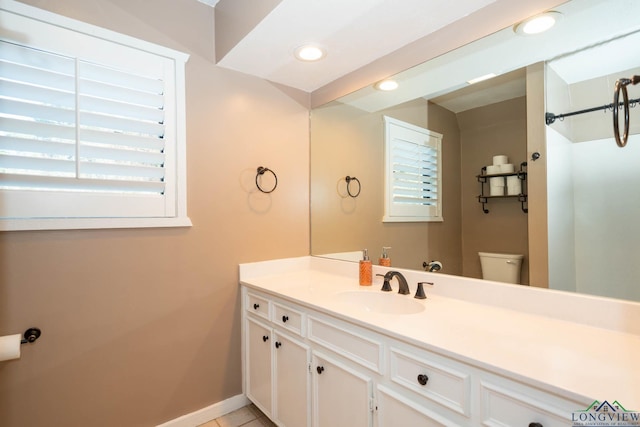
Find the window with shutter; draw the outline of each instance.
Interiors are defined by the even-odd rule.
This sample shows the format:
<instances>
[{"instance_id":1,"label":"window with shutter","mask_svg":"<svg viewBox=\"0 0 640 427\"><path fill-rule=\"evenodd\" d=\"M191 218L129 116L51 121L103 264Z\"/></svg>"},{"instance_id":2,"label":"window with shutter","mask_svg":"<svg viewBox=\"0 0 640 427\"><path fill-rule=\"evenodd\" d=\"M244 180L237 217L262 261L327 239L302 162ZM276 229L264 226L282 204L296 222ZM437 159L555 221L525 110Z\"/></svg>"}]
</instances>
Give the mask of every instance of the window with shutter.
<instances>
[{"instance_id":1,"label":"window with shutter","mask_svg":"<svg viewBox=\"0 0 640 427\"><path fill-rule=\"evenodd\" d=\"M442 221L441 166L441 134L385 116L384 120L385 134L385 209L384 222L399 222Z\"/></svg>"},{"instance_id":2,"label":"window with shutter","mask_svg":"<svg viewBox=\"0 0 640 427\"><path fill-rule=\"evenodd\" d=\"M14 2L3 2L1 11L0 46L0 225L4 230L21 229L132 227L190 225L186 212L184 97L184 65L189 56L181 53Z\"/></svg>"}]
</instances>

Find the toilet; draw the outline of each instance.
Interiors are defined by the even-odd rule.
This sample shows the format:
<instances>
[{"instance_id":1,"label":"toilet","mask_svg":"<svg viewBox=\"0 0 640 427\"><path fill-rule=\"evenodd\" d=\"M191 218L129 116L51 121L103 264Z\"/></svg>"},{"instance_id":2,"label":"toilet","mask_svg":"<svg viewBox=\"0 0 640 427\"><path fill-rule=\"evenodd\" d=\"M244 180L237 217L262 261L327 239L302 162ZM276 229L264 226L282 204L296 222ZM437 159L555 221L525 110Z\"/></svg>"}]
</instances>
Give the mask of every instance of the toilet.
<instances>
[{"instance_id":1,"label":"toilet","mask_svg":"<svg viewBox=\"0 0 640 427\"><path fill-rule=\"evenodd\" d=\"M525 255L517 254L508 254L496 253L478 252L481 261L482 275L483 279L508 283L520 284L520 276L522 261Z\"/></svg>"}]
</instances>

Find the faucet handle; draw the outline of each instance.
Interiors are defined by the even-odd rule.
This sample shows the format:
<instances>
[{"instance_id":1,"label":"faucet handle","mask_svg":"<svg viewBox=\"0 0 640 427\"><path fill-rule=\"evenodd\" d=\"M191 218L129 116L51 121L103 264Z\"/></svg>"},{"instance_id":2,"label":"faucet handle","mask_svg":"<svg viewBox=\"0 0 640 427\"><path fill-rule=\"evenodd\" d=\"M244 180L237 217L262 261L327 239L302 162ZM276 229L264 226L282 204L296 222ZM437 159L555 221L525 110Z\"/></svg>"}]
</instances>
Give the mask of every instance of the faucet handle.
<instances>
[{"instance_id":1,"label":"faucet handle","mask_svg":"<svg viewBox=\"0 0 640 427\"><path fill-rule=\"evenodd\" d=\"M432 282L418 282L417 287L416 293L414 297L414 298L419 299L426 299L427 297L424 291L423 285L426 284L432 286L435 284Z\"/></svg>"},{"instance_id":2,"label":"faucet handle","mask_svg":"<svg viewBox=\"0 0 640 427\"><path fill-rule=\"evenodd\" d=\"M392 291L392 289L389 280L386 275L380 274L376 274L376 276L379 276L384 277L384 281L381 290L387 292Z\"/></svg>"}]
</instances>

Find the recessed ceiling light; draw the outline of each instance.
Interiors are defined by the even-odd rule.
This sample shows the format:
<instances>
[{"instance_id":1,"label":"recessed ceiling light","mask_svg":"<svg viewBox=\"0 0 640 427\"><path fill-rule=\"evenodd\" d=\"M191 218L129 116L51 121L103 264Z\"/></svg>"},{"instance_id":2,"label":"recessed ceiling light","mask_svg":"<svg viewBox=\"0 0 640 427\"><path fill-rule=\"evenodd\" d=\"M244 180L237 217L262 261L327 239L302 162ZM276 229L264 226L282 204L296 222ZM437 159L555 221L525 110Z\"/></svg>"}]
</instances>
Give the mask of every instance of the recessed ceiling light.
<instances>
[{"instance_id":1,"label":"recessed ceiling light","mask_svg":"<svg viewBox=\"0 0 640 427\"><path fill-rule=\"evenodd\" d=\"M467 81L468 84L473 84L496 77L496 74L494 73L490 73Z\"/></svg>"},{"instance_id":2,"label":"recessed ceiling light","mask_svg":"<svg viewBox=\"0 0 640 427\"><path fill-rule=\"evenodd\" d=\"M326 51L321 47L316 45L309 44L303 45L295 49L294 54L297 59L308 62L315 61L322 59L326 55Z\"/></svg>"},{"instance_id":3,"label":"recessed ceiling light","mask_svg":"<svg viewBox=\"0 0 640 427\"><path fill-rule=\"evenodd\" d=\"M397 89L399 85L398 84L395 80L389 79L385 79L375 84L374 87L379 90L384 91L391 91Z\"/></svg>"},{"instance_id":4,"label":"recessed ceiling light","mask_svg":"<svg viewBox=\"0 0 640 427\"><path fill-rule=\"evenodd\" d=\"M561 12L549 11L529 18L521 22L514 26L514 30L517 34L524 35L529 35L538 34L548 30L555 25L555 24L562 16Z\"/></svg>"}]
</instances>

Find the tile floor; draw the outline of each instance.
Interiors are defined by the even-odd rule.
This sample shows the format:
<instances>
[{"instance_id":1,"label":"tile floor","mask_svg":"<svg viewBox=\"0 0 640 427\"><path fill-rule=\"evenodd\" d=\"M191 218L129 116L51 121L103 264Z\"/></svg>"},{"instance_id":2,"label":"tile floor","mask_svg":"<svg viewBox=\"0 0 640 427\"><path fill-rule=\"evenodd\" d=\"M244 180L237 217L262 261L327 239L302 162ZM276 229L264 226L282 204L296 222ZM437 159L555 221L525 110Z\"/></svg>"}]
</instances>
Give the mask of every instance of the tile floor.
<instances>
[{"instance_id":1,"label":"tile floor","mask_svg":"<svg viewBox=\"0 0 640 427\"><path fill-rule=\"evenodd\" d=\"M270 420L253 404L248 405L214 420L208 422L197 427L276 427L276 425Z\"/></svg>"}]
</instances>

